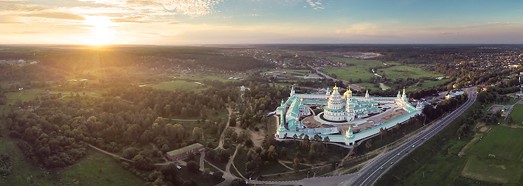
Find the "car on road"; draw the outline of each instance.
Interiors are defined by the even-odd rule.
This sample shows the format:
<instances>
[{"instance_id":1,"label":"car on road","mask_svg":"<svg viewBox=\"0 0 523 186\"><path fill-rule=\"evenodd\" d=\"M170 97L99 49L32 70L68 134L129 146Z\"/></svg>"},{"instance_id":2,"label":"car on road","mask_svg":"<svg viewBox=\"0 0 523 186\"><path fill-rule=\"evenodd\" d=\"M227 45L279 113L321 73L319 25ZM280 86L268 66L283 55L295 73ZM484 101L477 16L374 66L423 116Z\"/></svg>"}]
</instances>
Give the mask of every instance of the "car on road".
<instances>
[{"instance_id":1,"label":"car on road","mask_svg":"<svg viewBox=\"0 0 523 186\"><path fill-rule=\"evenodd\" d=\"M412 148L416 147L414 146L416 145L412 145Z\"/></svg>"}]
</instances>

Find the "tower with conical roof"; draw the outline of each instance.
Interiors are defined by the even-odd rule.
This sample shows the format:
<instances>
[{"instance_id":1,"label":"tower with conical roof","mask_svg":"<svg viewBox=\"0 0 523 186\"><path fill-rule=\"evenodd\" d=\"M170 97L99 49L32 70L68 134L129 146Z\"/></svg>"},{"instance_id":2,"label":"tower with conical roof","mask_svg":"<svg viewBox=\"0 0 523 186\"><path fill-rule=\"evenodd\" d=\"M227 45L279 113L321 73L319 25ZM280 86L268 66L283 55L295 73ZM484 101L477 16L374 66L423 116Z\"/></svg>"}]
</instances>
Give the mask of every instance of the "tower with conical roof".
<instances>
[{"instance_id":1,"label":"tower with conical roof","mask_svg":"<svg viewBox=\"0 0 523 186\"><path fill-rule=\"evenodd\" d=\"M349 99L347 98L352 96L352 92L350 88L350 87L349 85L346 91L343 96L344 99Z\"/></svg>"},{"instance_id":2,"label":"tower with conical roof","mask_svg":"<svg viewBox=\"0 0 523 186\"><path fill-rule=\"evenodd\" d=\"M349 139L353 139L355 137L353 133L352 127L350 125L348 129L347 129L345 133L345 137Z\"/></svg>"},{"instance_id":3,"label":"tower with conical roof","mask_svg":"<svg viewBox=\"0 0 523 186\"><path fill-rule=\"evenodd\" d=\"M356 106L352 103L352 99L353 99L351 95L348 95L346 99L345 109L346 119L348 121L353 121L355 118L355 111L353 107Z\"/></svg>"},{"instance_id":4,"label":"tower with conical roof","mask_svg":"<svg viewBox=\"0 0 523 186\"><path fill-rule=\"evenodd\" d=\"M338 87L335 85L331 94L328 99L327 105L324 110L324 118L330 121L344 121L345 119L345 113L344 108L345 104L343 101L342 97L338 91Z\"/></svg>"}]
</instances>

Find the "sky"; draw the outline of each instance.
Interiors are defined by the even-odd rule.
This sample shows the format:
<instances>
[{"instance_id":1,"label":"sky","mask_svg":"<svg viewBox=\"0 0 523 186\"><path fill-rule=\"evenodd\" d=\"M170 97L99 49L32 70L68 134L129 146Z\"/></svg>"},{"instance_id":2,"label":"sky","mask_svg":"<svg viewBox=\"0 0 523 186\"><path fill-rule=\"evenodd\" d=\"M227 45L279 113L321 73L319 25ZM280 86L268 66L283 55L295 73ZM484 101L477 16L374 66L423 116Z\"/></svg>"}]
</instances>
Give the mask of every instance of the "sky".
<instances>
[{"instance_id":1,"label":"sky","mask_svg":"<svg viewBox=\"0 0 523 186\"><path fill-rule=\"evenodd\" d=\"M70 44L93 45L129 44L168 45L237 44L275 44L288 43L311 44L341 44L361 43L378 44L523 44L523 0L0 0L0 44Z\"/></svg>"}]
</instances>

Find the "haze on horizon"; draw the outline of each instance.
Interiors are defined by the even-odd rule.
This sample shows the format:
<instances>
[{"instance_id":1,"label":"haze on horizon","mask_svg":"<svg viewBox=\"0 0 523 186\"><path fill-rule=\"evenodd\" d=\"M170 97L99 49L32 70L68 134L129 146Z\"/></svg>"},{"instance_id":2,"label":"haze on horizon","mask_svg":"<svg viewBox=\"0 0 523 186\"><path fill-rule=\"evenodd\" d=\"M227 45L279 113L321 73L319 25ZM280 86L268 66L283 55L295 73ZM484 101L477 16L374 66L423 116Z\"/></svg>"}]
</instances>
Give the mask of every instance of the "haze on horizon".
<instances>
[{"instance_id":1,"label":"haze on horizon","mask_svg":"<svg viewBox=\"0 0 523 186\"><path fill-rule=\"evenodd\" d=\"M517 0L492 1L488 0L348 0L70 0L64 1L42 0L0 0L0 44L69 44L92 45L125 44L181 45L204 44L257 44L280 43L340 43L417 44L429 43L440 44L523 44L523 1Z\"/></svg>"}]
</instances>

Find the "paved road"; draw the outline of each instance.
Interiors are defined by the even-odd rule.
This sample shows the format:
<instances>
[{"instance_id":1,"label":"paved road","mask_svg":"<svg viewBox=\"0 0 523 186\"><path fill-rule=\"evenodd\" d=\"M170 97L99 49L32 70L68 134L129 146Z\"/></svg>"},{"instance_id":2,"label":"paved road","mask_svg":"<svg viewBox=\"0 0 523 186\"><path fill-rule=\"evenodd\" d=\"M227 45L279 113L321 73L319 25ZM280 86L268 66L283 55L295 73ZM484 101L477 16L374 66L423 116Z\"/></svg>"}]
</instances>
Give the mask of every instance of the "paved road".
<instances>
[{"instance_id":1,"label":"paved road","mask_svg":"<svg viewBox=\"0 0 523 186\"><path fill-rule=\"evenodd\" d=\"M408 155L412 151L420 145L426 141L426 139L433 137L450 123L458 117L474 103L477 95L475 87L467 89L469 97L467 101L461 106L438 122L433 124L430 128L428 128L422 132L416 137L412 138L401 145L395 149L384 154L380 156L374 161L369 164L364 168L358 172L356 177L339 185L348 185L363 186L372 185L396 163Z\"/></svg>"}]
</instances>

